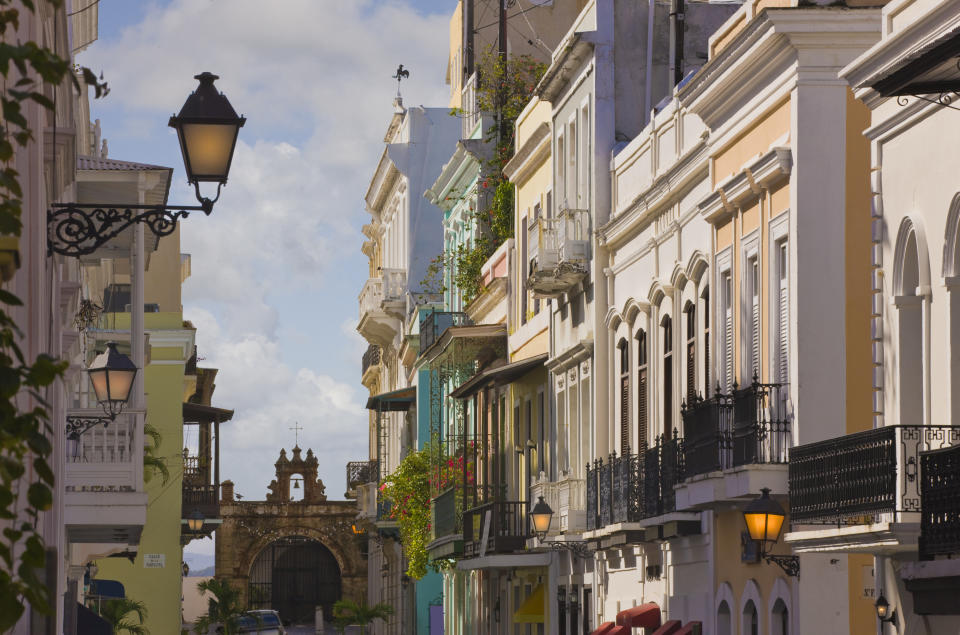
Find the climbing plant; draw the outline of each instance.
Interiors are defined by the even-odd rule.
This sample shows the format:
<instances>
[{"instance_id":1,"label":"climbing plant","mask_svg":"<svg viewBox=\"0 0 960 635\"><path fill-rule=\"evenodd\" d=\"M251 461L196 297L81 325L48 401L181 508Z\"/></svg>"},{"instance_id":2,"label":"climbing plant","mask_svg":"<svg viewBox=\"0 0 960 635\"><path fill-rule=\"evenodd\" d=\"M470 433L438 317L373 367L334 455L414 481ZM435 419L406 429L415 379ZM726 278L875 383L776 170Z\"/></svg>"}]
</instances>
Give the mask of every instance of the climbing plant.
<instances>
[{"instance_id":1,"label":"climbing plant","mask_svg":"<svg viewBox=\"0 0 960 635\"><path fill-rule=\"evenodd\" d=\"M394 471L384 479L380 486L381 497L390 503L390 518L396 520L400 533L400 539L408 562L407 573L411 578L420 579L427 573L429 559L427 551L431 533L430 514L430 493L429 478L430 470L429 449L408 453Z\"/></svg>"},{"instance_id":2,"label":"climbing plant","mask_svg":"<svg viewBox=\"0 0 960 635\"><path fill-rule=\"evenodd\" d=\"M465 303L469 302L482 292L481 267L506 239L513 237L514 185L503 175L503 169L515 152L515 125L517 119L532 97L536 86L547 69L547 65L528 55L513 56L502 58L495 52L487 51L478 64L477 108L492 117L492 123L486 128L484 139L494 147L492 158L485 163L477 192L484 203L471 213L478 231L470 246L461 245L440 255L432 261L423 284L436 290L438 281L447 280L462 292ZM453 114L462 115L462 109L454 109ZM436 275L438 271L448 275ZM440 289L446 290L441 282Z\"/></svg>"},{"instance_id":3,"label":"climbing plant","mask_svg":"<svg viewBox=\"0 0 960 635\"><path fill-rule=\"evenodd\" d=\"M12 314L22 303L17 295L0 289L0 528L0 632L7 632L18 622L28 604L41 613L50 614L51 608L50 592L38 574L45 568L45 546L38 528L40 513L52 508L54 475L47 458L52 450L48 405L43 394L65 370L67 364L44 354L28 360L19 344L23 336ZM35 141L26 112L30 101L52 111L54 103L44 90L44 86L58 86L68 78L79 88L78 74L95 90L97 98L107 93L107 88L89 69L83 68L72 74L70 62L42 43L24 41L19 29L24 12L37 13L38 7L34 0L0 0L0 107L0 235L19 237L22 230L23 191L15 164L16 150ZM58 10L62 9L62 0L40 0L46 5Z\"/></svg>"}]
</instances>

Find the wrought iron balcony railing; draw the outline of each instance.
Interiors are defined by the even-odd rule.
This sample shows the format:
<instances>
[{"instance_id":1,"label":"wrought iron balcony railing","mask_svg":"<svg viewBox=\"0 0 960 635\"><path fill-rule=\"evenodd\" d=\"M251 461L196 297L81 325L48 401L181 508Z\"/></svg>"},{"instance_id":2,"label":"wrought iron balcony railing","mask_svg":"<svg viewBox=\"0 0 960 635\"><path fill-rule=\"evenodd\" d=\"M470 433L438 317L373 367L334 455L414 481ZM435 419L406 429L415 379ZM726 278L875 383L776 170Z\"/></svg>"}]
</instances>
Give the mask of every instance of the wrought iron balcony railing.
<instances>
[{"instance_id":1,"label":"wrought iron balcony railing","mask_svg":"<svg viewBox=\"0 0 960 635\"><path fill-rule=\"evenodd\" d=\"M346 468L346 481L348 490L353 490L362 485L369 483L375 483L379 482L379 463L376 459L365 461L352 461L347 463Z\"/></svg>"},{"instance_id":2,"label":"wrought iron balcony railing","mask_svg":"<svg viewBox=\"0 0 960 635\"><path fill-rule=\"evenodd\" d=\"M381 360L381 349L379 345L374 344L370 344L367 350L362 357L362 375L365 375L368 369L372 366L379 364Z\"/></svg>"},{"instance_id":3,"label":"wrought iron balcony railing","mask_svg":"<svg viewBox=\"0 0 960 635\"><path fill-rule=\"evenodd\" d=\"M792 441L787 386L782 384L762 384L755 381L750 386L738 390L735 383L732 394L716 393L713 398L692 400L684 406L683 415L686 477L752 464L769 463L785 463Z\"/></svg>"},{"instance_id":4,"label":"wrought iron balcony railing","mask_svg":"<svg viewBox=\"0 0 960 635\"><path fill-rule=\"evenodd\" d=\"M441 493L433 499L432 512L432 534L434 540L453 535L462 534L462 515L458 509L458 494L456 489L452 488Z\"/></svg>"},{"instance_id":5,"label":"wrought iron balcony railing","mask_svg":"<svg viewBox=\"0 0 960 635\"><path fill-rule=\"evenodd\" d=\"M915 515L918 523L922 500L920 486L925 476L921 466L921 452L960 445L960 427L899 425L883 427L797 447L790 449L788 478L791 522L795 524L834 524L838 526L886 520L907 521L906 514Z\"/></svg>"},{"instance_id":6,"label":"wrought iron balcony railing","mask_svg":"<svg viewBox=\"0 0 960 635\"><path fill-rule=\"evenodd\" d=\"M431 346L436 340L440 338L447 328L455 326L470 326L472 322L467 314L462 312L444 312L434 311L425 315L420 324L420 351L422 352Z\"/></svg>"},{"instance_id":7,"label":"wrought iron balcony railing","mask_svg":"<svg viewBox=\"0 0 960 635\"><path fill-rule=\"evenodd\" d=\"M635 522L667 513L676 510L674 488L683 478L683 440L677 438L665 439L657 438L656 445L637 454L627 453L619 457L612 453L605 462L599 459L587 467L586 496L586 524L589 531L613 524Z\"/></svg>"},{"instance_id":8,"label":"wrought iron balcony railing","mask_svg":"<svg viewBox=\"0 0 960 635\"><path fill-rule=\"evenodd\" d=\"M918 547L920 559L932 559L938 555L951 555L960 554L960 469L960 446L921 453L920 463L921 469L921 530Z\"/></svg>"},{"instance_id":9,"label":"wrought iron balcony railing","mask_svg":"<svg viewBox=\"0 0 960 635\"><path fill-rule=\"evenodd\" d=\"M507 553L523 549L526 540L530 535L528 524L527 503L511 501L492 501L464 511L463 518L464 552L465 557L475 557L482 554Z\"/></svg>"}]
</instances>

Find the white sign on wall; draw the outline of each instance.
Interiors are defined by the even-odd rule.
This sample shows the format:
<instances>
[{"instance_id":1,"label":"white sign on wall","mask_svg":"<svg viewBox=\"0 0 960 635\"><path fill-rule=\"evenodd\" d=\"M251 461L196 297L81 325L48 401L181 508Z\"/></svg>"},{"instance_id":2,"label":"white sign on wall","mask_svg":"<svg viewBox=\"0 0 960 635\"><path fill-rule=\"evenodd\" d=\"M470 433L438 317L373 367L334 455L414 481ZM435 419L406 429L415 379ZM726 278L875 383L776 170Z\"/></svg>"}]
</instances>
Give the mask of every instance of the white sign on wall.
<instances>
[{"instance_id":1,"label":"white sign on wall","mask_svg":"<svg viewBox=\"0 0 960 635\"><path fill-rule=\"evenodd\" d=\"M165 568L165 554L144 554L143 558L144 568Z\"/></svg>"}]
</instances>

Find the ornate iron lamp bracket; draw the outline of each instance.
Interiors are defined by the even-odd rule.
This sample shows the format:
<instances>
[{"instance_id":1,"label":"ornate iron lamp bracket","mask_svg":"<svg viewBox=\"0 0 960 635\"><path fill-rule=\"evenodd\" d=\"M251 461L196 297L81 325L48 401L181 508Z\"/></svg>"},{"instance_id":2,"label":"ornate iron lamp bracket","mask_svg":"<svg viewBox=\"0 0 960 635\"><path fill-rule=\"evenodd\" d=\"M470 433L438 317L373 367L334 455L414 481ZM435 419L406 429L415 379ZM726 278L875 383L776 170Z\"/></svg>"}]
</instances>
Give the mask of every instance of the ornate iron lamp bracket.
<instances>
[{"instance_id":1,"label":"ornate iron lamp bracket","mask_svg":"<svg viewBox=\"0 0 960 635\"><path fill-rule=\"evenodd\" d=\"M784 555L776 555L764 554L763 557L768 564L771 563L777 564L789 577L799 577L800 569L799 557L795 555L786 556Z\"/></svg>"},{"instance_id":2,"label":"ornate iron lamp bracket","mask_svg":"<svg viewBox=\"0 0 960 635\"><path fill-rule=\"evenodd\" d=\"M574 555L581 558L585 558L590 555L590 551L586 543L582 542L551 541L548 543L553 551L569 551Z\"/></svg>"},{"instance_id":3,"label":"ornate iron lamp bracket","mask_svg":"<svg viewBox=\"0 0 960 635\"><path fill-rule=\"evenodd\" d=\"M179 219L188 217L191 212L200 211L207 215L211 213L215 202L219 199L221 186L218 185L216 197L212 200L200 195L199 186L195 184L198 205L178 205L174 206L133 204L73 203L53 204L47 213L48 237L48 252L77 257L92 253L126 229L137 223L145 224L158 238L169 235L175 230Z\"/></svg>"},{"instance_id":4,"label":"ornate iron lamp bracket","mask_svg":"<svg viewBox=\"0 0 960 635\"><path fill-rule=\"evenodd\" d=\"M74 440L78 440L81 435L97 425L102 424L106 427L115 418L105 417L67 416L65 430L67 439Z\"/></svg>"}]
</instances>

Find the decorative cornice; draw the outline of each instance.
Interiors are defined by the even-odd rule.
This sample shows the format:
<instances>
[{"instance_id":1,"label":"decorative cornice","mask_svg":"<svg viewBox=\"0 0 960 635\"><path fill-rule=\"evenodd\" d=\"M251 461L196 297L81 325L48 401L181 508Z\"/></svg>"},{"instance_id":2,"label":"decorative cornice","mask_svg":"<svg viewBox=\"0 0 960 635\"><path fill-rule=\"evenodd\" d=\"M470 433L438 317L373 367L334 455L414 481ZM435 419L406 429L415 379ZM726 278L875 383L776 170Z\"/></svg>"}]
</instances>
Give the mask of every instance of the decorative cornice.
<instances>
[{"instance_id":1,"label":"decorative cornice","mask_svg":"<svg viewBox=\"0 0 960 635\"><path fill-rule=\"evenodd\" d=\"M709 170L707 143L702 139L680 158L664 173L655 179L652 184L633 199L626 209L596 231L601 245L615 248L635 235L636 231L664 211L665 206L673 203L675 199L683 194L682 189L696 184L698 178L707 178Z\"/></svg>"},{"instance_id":2,"label":"decorative cornice","mask_svg":"<svg viewBox=\"0 0 960 635\"><path fill-rule=\"evenodd\" d=\"M516 183L527 179L536 168L540 166L545 158L549 156L551 133L551 127L549 122L542 122L516 151L514 155L503 168L504 175L512 182Z\"/></svg>"},{"instance_id":3,"label":"decorative cornice","mask_svg":"<svg viewBox=\"0 0 960 635\"><path fill-rule=\"evenodd\" d=\"M554 101L568 83L573 73L584 61L593 54L594 44L585 37L583 32L574 32L561 43L559 53L555 55L554 59L535 89L535 93L541 100L550 102Z\"/></svg>"},{"instance_id":4,"label":"decorative cornice","mask_svg":"<svg viewBox=\"0 0 960 635\"><path fill-rule=\"evenodd\" d=\"M714 224L722 221L729 215L735 212L742 202L757 196L762 189L769 189L773 185L789 177L792 167L792 154L788 147L777 147L772 149L738 173L730 177L716 187L698 206L700 214L709 222Z\"/></svg>"},{"instance_id":5,"label":"decorative cornice","mask_svg":"<svg viewBox=\"0 0 960 635\"><path fill-rule=\"evenodd\" d=\"M563 371L581 362L589 359L592 355L594 344L594 340L582 340L561 353L547 360L544 364L548 370L555 373Z\"/></svg>"}]
</instances>

